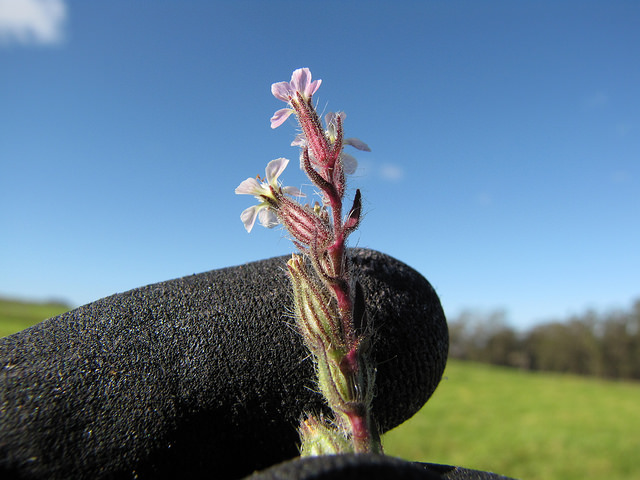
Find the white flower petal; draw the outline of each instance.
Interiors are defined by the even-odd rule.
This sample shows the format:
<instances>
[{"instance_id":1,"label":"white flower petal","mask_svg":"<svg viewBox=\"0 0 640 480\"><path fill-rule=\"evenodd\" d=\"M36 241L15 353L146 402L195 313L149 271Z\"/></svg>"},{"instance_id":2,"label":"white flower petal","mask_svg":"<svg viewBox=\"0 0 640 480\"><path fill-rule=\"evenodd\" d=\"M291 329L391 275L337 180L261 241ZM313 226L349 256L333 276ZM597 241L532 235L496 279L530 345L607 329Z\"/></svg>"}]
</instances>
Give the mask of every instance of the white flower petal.
<instances>
[{"instance_id":1,"label":"white flower petal","mask_svg":"<svg viewBox=\"0 0 640 480\"><path fill-rule=\"evenodd\" d=\"M267 228L272 228L276 226L279 222L277 217L275 213L271 209L267 208L262 208L259 213L259 218L261 225Z\"/></svg>"},{"instance_id":2,"label":"white flower petal","mask_svg":"<svg viewBox=\"0 0 640 480\"><path fill-rule=\"evenodd\" d=\"M284 193L285 193L292 196L303 197L307 196L302 192L302 191L295 187L291 186L286 186L282 189Z\"/></svg>"},{"instance_id":3,"label":"white flower petal","mask_svg":"<svg viewBox=\"0 0 640 480\"><path fill-rule=\"evenodd\" d=\"M242 212L240 217L244 225L246 230L250 233L255 223L258 213L260 209L260 205L255 205L246 209Z\"/></svg>"},{"instance_id":4,"label":"white flower petal","mask_svg":"<svg viewBox=\"0 0 640 480\"><path fill-rule=\"evenodd\" d=\"M262 188L259 182L255 178L251 177L243 181L235 190L235 194L243 194L258 195Z\"/></svg>"},{"instance_id":5,"label":"white flower petal","mask_svg":"<svg viewBox=\"0 0 640 480\"><path fill-rule=\"evenodd\" d=\"M328 126L334 123L335 117L336 116L335 112L327 112L329 113L325 114L325 124Z\"/></svg>"},{"instance_id":6,"label":"white flower petal","mask_svg":"<svg viewBox=\"0 0 640 480\"><path fill-rule=\"evenodd\" d=\"M280 175L285 169L289 162L289 160L282 157L277 159L270 161L265 170L267 182L271 185L275 186L277 179Z\"/></svg>"},{"instance_id":7,"label":"white flower petal","mask_svg":"<svg viewBox=\"0 0 640 480\"><path fill-rule=\"evenodd\" d=\"M350 145L359 150L364 151L368 151L370 152L371 150L367 144L359 139L355 138L346 138L343 143L346 145Z\"/></svg>"},{"instance_id":8,"label":"white flower petal","mask_svg":"<svg viewBox=\"0 0 640 480\"><path fill-rule=\"evenodd\" d=\"M343 165L343 169L345 174L352 174L356 172L357 166L357 162L356 158L346 153L341 153L341 160Z\"/></svg>"}]
</instances>

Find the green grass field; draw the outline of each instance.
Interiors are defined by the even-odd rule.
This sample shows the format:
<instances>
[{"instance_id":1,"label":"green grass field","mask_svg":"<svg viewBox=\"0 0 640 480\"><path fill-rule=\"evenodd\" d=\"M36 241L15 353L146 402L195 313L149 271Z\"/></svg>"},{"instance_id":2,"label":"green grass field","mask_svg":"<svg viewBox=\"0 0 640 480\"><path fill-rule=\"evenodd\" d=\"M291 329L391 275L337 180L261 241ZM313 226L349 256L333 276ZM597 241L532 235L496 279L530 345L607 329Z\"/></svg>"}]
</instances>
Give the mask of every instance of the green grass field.
<instances>
[{"instance_id":1,"label":"green grass field","mask_svg":"<svg viewBox=\"0 0 640 480\"><path fill-rule=\"evenodd\" d=\"M640 383L603 381L595 379L544 373L532 373L485 365L450 360L443 380L432 398L419 413L383 438L386 454L412 460L465 466L469 468L493 471L524 480L623 479L640 478ZM11 334L47 318L65 312L69 307L59 304L34 304L0 299L0 336Z\"/></svg>"},{"instance_id":2,"label":"green grass field","mask_svg":"<svg viewBox=\"0 0 640 480\"><path fill-rule=\"evenodd\" d=\"M0 338L22 330L43 320L70 310L69 306L56 302L36 303L0 298Z\"/></svg>"},{"instance_id":3,"label":"green grass field","mask_svg":"<svg viewBox=\"0 0 640 480\"><path fill-rule=\"evenodd\" d=\"M587 378L555 374L522 372L517 370L450 360L444 378L431 400L409 421L384 436L385 453L410 460L457 465L496 472L524 480L621 479L640 478L640 383L610 382Z\"/></svg>"}]
</instances>

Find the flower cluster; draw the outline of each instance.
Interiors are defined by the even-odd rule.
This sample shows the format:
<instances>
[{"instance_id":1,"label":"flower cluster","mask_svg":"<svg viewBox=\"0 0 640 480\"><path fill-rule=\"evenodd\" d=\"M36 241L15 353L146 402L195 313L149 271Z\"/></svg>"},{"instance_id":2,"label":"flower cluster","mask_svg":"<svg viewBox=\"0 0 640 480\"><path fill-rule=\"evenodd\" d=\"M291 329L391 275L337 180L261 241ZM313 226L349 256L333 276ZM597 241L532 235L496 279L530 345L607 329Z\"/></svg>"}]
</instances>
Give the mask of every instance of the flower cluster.
<instances>
[{"instance_id":1,"label":"flower cluster","mask_svg":"<svg viewBox=\"0 0 640 480\"><path fill-rule=\"evenodd\" d=\"M253 195L259 203L243 211L240 218L249 232L258 218L265 228L282 224L303 255L293 255L287 264L294 295L296 324L315 362L318 386L333 414L331 420L309 414L301 421L302 455L346 452L379 452L380 444L371 416L374 373L366 352L367 332L362 288L351 277L346 249L346 238L358 227L361 216L361 194L357 189L350 209L343 213L343 203L346 187L346 175L355 171L357 164L356 159L343 151L345 144L360 150L370 151L366 143L354 138L344 138L343 127L346 116L343 112L327 114L323 125L311 100L321 84L321 80L313 81L308 67L294 71L290 82L273 83L271 90L276 98L287 103L287 107L276 111L271 120L271 128L279 127L293 114L297 119L302 131L291 144L300 147L300 166L320 192L321 201L311 205L298 203L294 197L304 196L296 187L282 187L278 180L289 161L283 157L272 161L266 167L266 179L247 178L236 189L236 193Z\"/></svg>"}]
</instances>

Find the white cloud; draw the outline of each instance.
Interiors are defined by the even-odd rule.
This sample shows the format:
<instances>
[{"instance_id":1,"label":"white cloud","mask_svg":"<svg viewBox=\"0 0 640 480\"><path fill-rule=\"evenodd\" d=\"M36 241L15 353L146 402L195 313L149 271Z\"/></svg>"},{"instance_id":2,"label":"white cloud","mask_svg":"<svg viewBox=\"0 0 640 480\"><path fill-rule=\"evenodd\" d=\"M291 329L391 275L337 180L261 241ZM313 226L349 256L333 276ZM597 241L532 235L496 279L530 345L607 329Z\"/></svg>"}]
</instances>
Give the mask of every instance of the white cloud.
<instances>
[{"instance_id":1,"label":"white cloud","mask_svg":"<svg viewBox=\"0 0 640 480\"><path fill-rule=\"evenodd\" d=\"M64 24L67 17L67 7L63 0L0 0L0 45L15 44L33 44L50 45L60 43L64 37Z\"/></svg>"},{"instance_id":2,"label":"white cloud","mask_svg":"<svg viewBox=\"0 0 640 480\"><path fill-rule=\"evenodd\" d=\"M398 182L404 179L405 175L405 171L402 166L394 163L383 163L381 164L371 159L364 156L358 156L358 167L355 176L360 177L367 177L372 179L376 179L388 182Z\"/></svg>"},{"instance_id":3,"label":"white cloud","mask_svg":"<svg viewBox=\"0 0 640 480\"><path fill-rule=\"evenodd\" d=\"M380 167L379 172L382 178L389 181L397 181L401 180L404 176L404 170L400 166L393 164L384 164Z\"/></svg>"}]
</instances>

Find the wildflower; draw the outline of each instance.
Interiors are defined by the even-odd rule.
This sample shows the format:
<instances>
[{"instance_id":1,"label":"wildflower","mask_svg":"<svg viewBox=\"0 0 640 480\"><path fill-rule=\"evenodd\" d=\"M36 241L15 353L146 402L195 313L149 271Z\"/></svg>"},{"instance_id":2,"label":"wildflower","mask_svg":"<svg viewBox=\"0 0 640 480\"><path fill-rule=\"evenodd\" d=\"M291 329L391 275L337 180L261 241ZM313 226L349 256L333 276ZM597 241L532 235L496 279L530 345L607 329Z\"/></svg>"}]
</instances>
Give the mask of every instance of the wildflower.
<instances>
[{"instance_id":1,"label":"wildflower","mask_svg":"<svg viewBox=\"0 0 640 480\"><path fill-rule=\"evenodd\" d=\"M289 160L285 158L279 158L269 162L265 170L266 180L259 183L257 179L252 177L245 180L235 189L235 194L245 194L252 195L261 202L244 210L241 214L241 219L247 231L250 232L255 224L256 218L259 218L261 224L270 229L279 223L276 213L282 198L283 193L294 196L305 196L298 188L289 186L281 187L277 180L288 164Z\"/></svg>"},{"instance_id":2,"label":"wildflower","mask_svg":"<svg viewBox=\"0 0 640 480\"><path fill-rule=\"evenodd\" d=\"M271 90L273 95L277 98L287 103L292 107L300 100L308 103L313 95L320 86L322 80L311 81L311 71L307 68L302 68L294 71L290 82L280 82L272 84ZM283 123L295 111L291 108L284 108L277 111L271 119L271 128L275 129Z\"/></svg>"},{"instance_id":3,"label":"wildflower","mask_svg":"<svg viewBox=\"0 0 640 480\"><path fill-rule=\"evenodd\" d=\"M319 191L323 203L302 205L287 195L303 195L297 188L281 186L277 179L288 164L288 159L281 158L271 161L266 167L266 180L248 178L236 188L235 193L253 195L259 203L242 211L241 218L247 231L251 231L257 218L265 228L282 224L303 256L294 255L287 265L293 289L296 324L313 359L317 376L317 386L333 413L331 420L309 414L301 423L302 455L312 455L345 452L380 452L380 440L371 417L371 405L374 388L374 370L366 353L368 334L362 327L366 324L363 293L356 281L354 294L348 256L346 252L346 238L359 226L362 207L360 190L356 191L351 209L343 217L343 200L346 187L345 173L354 173L357 165L356 159L343 151L346 144L360 150L370 151L368 145L359 139L343 137L343 125L346 114L342 112L326 114L324 126L311 100L322 80L313 81L308 67L294 70L289 82L274 83L271 87L272 94L288 106L276 111L271 120L271 128L277 128L294 112L302 131L291 145L301 146L301 167Z\"/></svg>"},{"instance_id":4,"label":"wildflower","mask_svg":"<svg viewBox=\"0 0 640 480\"><path fill-rule=\"evenodd\" d=\"M282 82L274 83L271 88L274 96L279 99L288 103L291 103L292 99L296 98L297 93L300 93L304 101L309 101L311 97L317 90L320 87L322 80L311 81L312 76L310 70L307 68L302 68L294 71L290 82Z\"/></svg>"}]
</instances>

